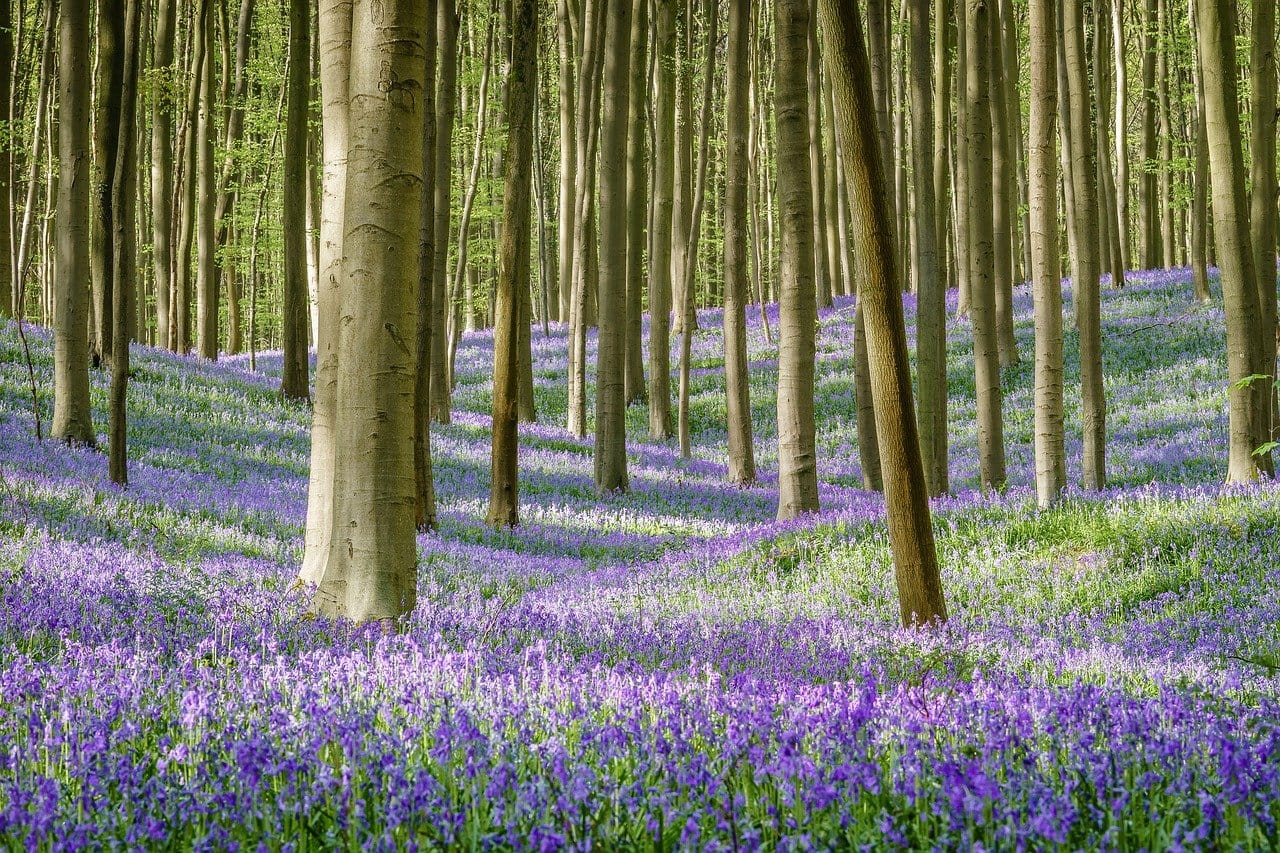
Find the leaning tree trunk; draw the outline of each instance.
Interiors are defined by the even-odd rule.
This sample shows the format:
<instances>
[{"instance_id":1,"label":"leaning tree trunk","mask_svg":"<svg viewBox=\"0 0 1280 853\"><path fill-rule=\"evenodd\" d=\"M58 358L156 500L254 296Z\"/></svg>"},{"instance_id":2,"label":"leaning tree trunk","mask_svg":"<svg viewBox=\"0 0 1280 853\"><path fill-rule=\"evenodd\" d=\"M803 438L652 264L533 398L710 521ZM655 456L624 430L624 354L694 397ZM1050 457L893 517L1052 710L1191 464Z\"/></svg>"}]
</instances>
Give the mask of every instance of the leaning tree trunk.
<instances>
[{"instance_id":1,"label":"leaning tree trunk","mask_svg":"<svg viewBox=\"0 0 1280 853\"><path fill-rule=\"evenodd\" d=\"M357 623L396 620L415 609L416 595L415 489L413 459L414 340L420 206L403 202L422 186L422 99L407 94L422 91L424 70L423 34L428 24L422 3L411 0L354 0L346 15L351 27L345 203L341 236L344 276L340 286L335 435L336 481L350 486L335 490L328 566L316 592L316 605L323 614L344 617ZM328 47L325 59L338 50Z\"/></svg>"},{"instance_id":2,"label":"leaning tree trunk","mask_svg":"<svg viewBox=\"0 0 1280 853\"><path fill-rule=\"evenodd\" d=\"M56 244L57 256L54 299L54 408L51 435L69 444L93 446L97 443L90 405L88 363L88 291L84 283L89 277L89 234L91 141L89 131L90 97L91 91L89 58L90 0L62 0L59 9L59 59L58 186Z\"/></svg>"},{"instance_id":3,"label":"leaning tree trunk","mask_svg":"<svg viewBox=\"0 0 1280 853\"><path fill-rule=\"evenodd\" d=\"M1063 343L1061 278L1058 221L1058 162L1055 142L1057 130L1057 0L1031 0L1030 15L1031 84L1030 105L1029 181L1031 218L1033 295L1035 318L1035 387L1034 442L1037 500L1042 509L1055 503L1066 484L1063 396Z\"/></svg>"},{"instance_id":4,"label":"leaning tree trunk","mask_svg":"<svg viewBox=\"0 0 1280 853\"><path fill-rule=\"evenodd\" d=\"M310 4L307 0L290 0L289 15L287 94L287 115L284 146L283 225L284 268L283 273L283 354L281 390L285 397L301 400L309 400L308 318L306 252L306 215L307 127L310 115L309 99Z\"/></svg>"},{"instance_id":5,"label":"leaning tree trunk","mask_svg":"<svg viewBox=\"0 0 1280 853\"><path fill-rule=\"evenodd\" d=\"M630 45L633 0L623 0L607 7L603 55L599 170L600 174L599 205L600 230L597 361L594 458L596 487L604 492L625 491L628 487L626 451L625 346L627 261L627 138L629 103Z\"/></svg>"},{"instance_id":6,"label":"leaning tree trunk","mask_svg":"<svg viewBox=\"0 0 1280 853\"><path fill-rule=\"evenodd\" d=\"M812 195L805 175L809 174L808 103L811 93L806 84L810 4L808 0L778 0L775 9L775 103L778 150L778 197L781 216L781 252L779 276L779 329L777 417L778 429L779 487L778 520L784 520L819 510L814 407L814 366L816 323Z\"/></svg>"},{"instance_id":7,"label":"leaning tree trunk","mask_svg":"<svg viewBox=\"0 0 1280 853\"><path fill-rule=\"evenodd\" d=\"M1069 131L1077 249L1079 253L1074 281L1081 370L1083 453L1082 464L1084 488L1096 490L1105 488L1105 403L1102 365L1099 292L1100 269L1097 188L1093 179L1097 169L1094 148L1096 135L1092 125L1090 85L1086 57L1083 0L1065 0L1063 9L1066 67L1070 104Z\"/></svg>"},{"instance_id":8,"label":"leaning tree trunk","mask_svg":"<svg viewBox=\"0 0 1280 853\"><path fill-rule=\"evenodd\" d=\"M1229 455L1227 483L1245 483L1259 476L1259 459L1253 452L1261 445L1259 410L1269 396L1263 382L1251 380L1254 375L1270 375L1274 370L1261 364L1260 313L1254 257L1250 239L1237 93L1235 54L1235 4L1230 0L1197 0L1196 7L1208 142L1214 223L1226 318L1229 418Z\"/></svg>"},{"instance_id":9,"label":"leaning tree trunk","mask_svg":"<svg viewBox=\"0 0 1280 853\"><path fill-rule=\"evenodd\" d=\"M530 189L532 170L532 132L533 104L537 88L537 41L536 0L512 0L510 32L523 34L512 38L512 58L506 108L508 135L505 162L504 217L502 224L498 279L495 298L493 431L490 498L487 521L493 527L514 527L518 522L518 354L517 325L525 321L520 316L521 291L528 292L530 276Z\"/></svg>"},{"instance_id":10,"label":"leaning tree trunk","mask_svg":"<svg viewBox=\"0 0 1280 853\"><path fill-rule=\"evenodd\" d=\"M947 620L947 611L940 578L913 403L899 270L894 254L895 230L876 133L869 69L856 4L820 0L829 77L834 90L837 121L844 130L837 137L844 148L852 205L855 210L857 253L866 266L859 300L864 303L871 362L877 426L885 465L886 515L899 595L900 613L904 625L927 625Z\"/></svg>"}]
</instances>

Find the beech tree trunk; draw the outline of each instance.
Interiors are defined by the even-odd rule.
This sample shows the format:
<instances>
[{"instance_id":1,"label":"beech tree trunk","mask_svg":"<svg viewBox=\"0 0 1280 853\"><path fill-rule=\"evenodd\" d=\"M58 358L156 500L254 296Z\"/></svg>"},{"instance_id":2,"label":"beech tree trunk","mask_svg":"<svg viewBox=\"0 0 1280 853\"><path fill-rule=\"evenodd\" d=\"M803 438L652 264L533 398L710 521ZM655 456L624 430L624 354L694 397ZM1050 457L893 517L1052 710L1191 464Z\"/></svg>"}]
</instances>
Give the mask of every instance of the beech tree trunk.
<instances>
[{"instance_id":1,"label":"beech tree trunk","mask_svg":"<svg viewBox=\"0 0 1280 853\"><path fill-rule=\"evenodd\" d=\"M196 189L196 243L197 349L200 356L207 359L216 359L218 355L219 281L216 262L214 142L214 104L212 46L214 34L213 16L211 10L206 13L202 37L205 41L200 81L200 103L194 142L197 154Z\"/></svg>"},{"instance_id":2,"label":"beech tree trunk","mask_svg":"<svg viewBox=\"0 0 1280 853\"><path fill-rule=\"evenodd\" d=\"M647 191L648 178L645 161L646 111L648 74L647 47L650 38L648 0L634 0L635 12L630 35L630 57L627 153L627 232L626 305L624 397L627 404L645 401L644 355L642 343L642 316L644 308L644 264L645 222L648 210Z\"/></svg>"},{"instance_id":3,"label":"beech tree trunk","mask_svg":"<svg viewBox=\"0 0 1280 853\"><path fill-rule=\"evenodd\" d=\"M448 321L450 307L448 254L451 226L452 198L452 180L435 180L433 244L434 248L432 282L432 328L430 368L431 418L438 423L449 423L451 418L451 394L449 370L450 348ZM442 176L450 174L457 85L458 17L455 0L439 0L436 25L440 56L440 67L436 101L437 118L434 174Z\"/></svg>"},{"instance_id":4,"label":"beech tree trunk","mask_svg":"<svg viewBox=\"0 0 1280 853\"><path fill-rule=\"evenodd\" d=\"M520 292L528 293L530 278L530 190L532 171L532 137L533 105L537 89L537 39L536 0L513 0L511 8L512 58L506 108L508 131L505 160L504 207L495 308L494 381L490 503L486 522L495 527L518 525L518 324L528 325L520 310ZM625 51L627 40L621 39Z\"/></svg>"},{"instance_id":5,"label":"beech tree trunk","mask_svg":"<svg viewBox=\"0 0 1280 853\"><path fill-rule=\"evenodd\" d=\"M1063 344L1061 279L1058 218L1057 101L1057 54L1058 24L1055 0L1031 0L1030 13L1031 88L1030 103L1029 183L1031 218L1033 296L1035 317L1035 392L1034 437L1037 502L1043 508L1055 503L1066 484L1065 439L1063 404Z\"/></svg>"},{"instance_id":6,"label":"beech tree trunk","mask_svg":"<svg viewBox=\"0 0 1280 853\"><path fill-rule=\"evenodd\" d=\"M68 444L96 446L89 393L88 289L84 285L89 276L91 141L89 130L91 84L89 38L91 16L89 0L62 0L59 6L59 57L58 186L56 243L57 257L54 299L54 407L51 436Z\"/></svg>"},{"instance_id":7,"label":"beech tree trunk","mask_svg":"<svg viewBox=\"0 0 1280 853\"><path fill-rule=\"evenodd\" d=\"M1015 339L1012 298L1013 272L1013 234L1016 217L1016 178L1017 166L1011 135L1004 62L1001 10L1003 4L993 1L992 10L997 11L990 28L990 42L987 48L990 59L990 95L992 138L992 164L991 205L993 225L993 258L995 313L999 363L1002 368L1016 364L1019 358Z\"/></svg>"},{"instance_id":8,"label":"beech tree trunk","mask_svg":"<svg viewBox=\"0 0 1280 853\"><path fill-rule=\"evenodd\" d=\"M1160 215L1158 209L1158 171L1160 167L1157 143L1157 114L1158 110L1156 93L1157 35L1157 0L1143 0L1142 67L1142 170L1139 183L1140 224L1143 252L1143 266L1149 269L1159 267L1163 259L1160 241Z\"/></svg>"},{"instance_id":9,"label":"beech tree trunk","mask_svg":"<svg viewBox=\"0 0 1280 853\"><path fill-rule=\"evenodd\" d=\"M309 400L308 309L306 206L307 166L307 128L310 116L310 3L306 0L290 0L289 14L287 96L287 113L284 149L283 268L283 355L281 391L287 398Z\"/></svg>"},{"instance_id":10,"label":"beech tree trunk","mask_svg":"<svg viewBox=\"0 0 1280 853\"><path fill-rule=\"evenodd\" d=\"M171 300L173 253L172 201L173 193L173 155L174 139L172 117L173 105L168 102L166 90L160 87L152 92L151 113L151 213L156 303L156 342L159 347L172 347L172 311ZM175 71L174 51L176 0L159 0L156 13L152 64L153 74L165 80Z\"/></svg>"},{"instance_id":11,"label":"beech tree trunk","mask_svg":"<svg viewBox=\"0 0 1280 853\"><path fill-rule=\"evenodd\" d=\"M96 44L93 155L93 210L90 253L94 300L93 360L96 365L110 362L114 342L113 321L114 290L111 276L114 268L112 240L116 232L112 222L112 187L120 133L121 91L124 62L124 0L101 0L96 6L97 13Z\"/></svg>"},{"instance_id":12,"label":"beech tree trunk","mask_svg":"<svg viewBox=\"0 0 1280 853\"><path fill-rule=\"evenodd\" d=\"M856 4L820 0L829 77L835 93L836 119L844 129L838 136L845 153L859 254L867 266L860 296L866 317L877 428L885 461L886 513L903 625L929 625L947 620L947 611L941 584L912 396L899 273L894 252L895 235L883 165L879 161L869 69Z\"/></svg>"},{"instance_id":13,"label":"beech tree trunk","mask_svg":"<svg viewBox=\"0 0 1280 853\"><path fill-rule=\"evenodd\" d=\"M654 105L655 143L653 168L655 192L652 243L653 249L649 266L650 337L649 342L649 430L651 438L661 441L672 436L670 372L670 341L673 268L673 233L676 150L675 146L676 56L675 0L654 0L656 16L656 80Z\"/></svg>"},{"instance_id":14,"label":"beech tree trunk","mask_svg":"<svg viewBox=\"0 0 1280 853\"><path fill-rule=\"evenodd\" d=\"M1251 237L1257 281L1259 316L1260 357L1257 374L1268 377L1260 382L1262 396L1258 436L1261 443L1272 441L1275 435L1275 376L1277 320L1276 265L1277 234L1276 119L1277 106L1276 83L1276 0L1254 0L1251 57L1250 113L1252 126L1250 154L1252 195L1250 213ZM1268 452L1256 457L1260 470L1269 476L1273 475L1272 455ZM1167 86L1163 93L1162 107L1167 107Z\"/></svg>"},{"instance_id":15,"label":"beech tree trunk","mask_svg":"<svg viewBox=\"0 0 1280 853\"><path fill-rule=\"evenodd\" d=\"M779 276L778 425L779 490L778 519L783 520L819 510L814 409L814 368L816 324L812 199L809 182L802 178L809 173L809 144L807 68L811 7L809 0L778 0L775 6L775 105L778 148L778 198L781 216L781 252Z\"/></svg>"}]
</instances>

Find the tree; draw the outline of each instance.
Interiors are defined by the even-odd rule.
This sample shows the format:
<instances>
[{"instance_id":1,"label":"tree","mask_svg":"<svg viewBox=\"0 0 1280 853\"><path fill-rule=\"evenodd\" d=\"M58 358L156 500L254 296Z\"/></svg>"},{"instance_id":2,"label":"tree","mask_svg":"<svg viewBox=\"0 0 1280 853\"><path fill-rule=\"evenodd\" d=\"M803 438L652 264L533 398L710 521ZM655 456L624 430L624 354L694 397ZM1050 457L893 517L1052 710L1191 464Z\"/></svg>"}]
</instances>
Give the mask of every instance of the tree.
<instances>
[{"instance_id":1,"label":"tree","mask_svg":"<svg viewBox=\"0 0 1280 853\"><path fill-rule=\"evenodd\" d=\"M1055 139L1057 120L1057 32L1056 0L1032 0L1030 7L1030 32L1031 68L1029 170L1033 294L1035 318L1035 463L1037 498L1041 508L1054 504L1066 483L1063 402L1063 347L1061 279L1058 224L1058 178Z\"/></svg>"},{"instance_id":2,"label":"tree","mask_svg":"<svg viewBox=\"0 0 1280 853\"><path fill-rule=\"evenodd\" d=\"M570 22L570 0L557 0L557 33L559 85L559 150L560 156L558 214L559 276L561 301L559 315L562 319L568 319L572 294L576 201L575 179L577 170L576 153L577 128L575 106L577 102L573 59L574 51L572 28Z\"/></svg>"},{"instance_id":3,"label":"tree","mask_svg":"<svg viewBox=\"0 0 1280 853\"><path fill-rule=\"evenodd\" d=\"M112 282L112 371L110 391L109 472L112 481L121 486L127 485L126 403L129 366L130 316L136 284L136 249L135 216L137 168L136 159L137 134L135 125L140 51L138 47L141 8L138 0L126 0L121 34L123 62L121 70L118 124L118 146L111 170L111 221L114 231L110 240L113 269L110 278Z\"/></svg>"},{"instance_id":4,"label":"tree","mask_svg":"<svg viewBox=\"0 0 1280 853\"><path fill-rule=\"evenodd\" d=\"M451 418L451 392L449 372L449 344L448 325L449 293L448 250L451 226L452 196L452 180L435 180L432 290L432 329L430 371L431 417L436 423L449 423ZM449 174L452 161L452 141L455 119L459 20L455 0L439 0L436 27L440 56L440 64L436 102L437 119L434 174L441 176Z\"/></svg>"},{"instance_id":5,"label":"tree","mask_svg":"<svg viewBox=\"0 0 1280 853\"><path fill-rule=\"evenodd\" d=\"M342 258L336 372L335 479L328 561L315 594L319 611L358 622L395 620L413 609L416 602L415 488L413 462L414 339L420 207L402 204L422 191L422 108L425 67L423 36L427 24L423 4L409 0L357 0L330 10L338 31L349 26L346 167L342 232ZM322 78L328 76L323 69L343 48L330 45L322 56Z\"/></svg>"},{"instance_id":6,"label":"tree","mask_svg":"<svg viewBox=\"0 0 1280 853\"><path fill-rule=\"evenodd\" d=\"M173 283L172 267L173 259L172 199L173 193L173 150L174 140L170 94L171 78L174 72L174 51L176 0L159 0L155 17L152 69L157 83L152 95L151 116L151 211L154 281L156 304L156 342L161 347L172 347L172 310L170 294Z\"/></svg>"},{"instance_id":7,"label":"tree","mask_svg":"<svg viewBox=\"0 0 1280 853\"><path fill-rule=\"evenodd\" d=\"M884 461L887 520L899 595L900 612L904 625L924 625L947 620L947 611L941 585L914 410L898 268L895 256L895 232L879 150L869 66L856 4L820 0L827 70L834 90L835 116L848 173L858 255L867 264L860 297L865 307L877 429Z\"/></svg>"},{"instance_id":8,"label":"tree","mask_svg":"<svg viewBox=\"0 0 1280 853\"><path fill-rule=\"evenodd\" d=\"M196 242L197 351L201 357L212 360L217 358L219 350L218 330L219 322L219 280L216 261L215 202L216 179L214 161L214 130L216 105L214 101L212 47L214 40L214 22L212 3L207 3L200 38L204 39L205 45L200 71L200 97L194 144L196 148L196 196L195 200Z\"/></svg>"},{"instance_id":9,"label":"tree","mask_svg":"<svg viewBox=\"0 0 1280 853\"><path fill-rule=\"evenodd\" d=\"M630 36L634 0L617 0L606 8L602 79L602 113L600 131L600 184L599 325L597 353L595 441L595 483L604 492L627 490L628 482L626 463L624 383L627 261L627 128L628 124Z\"/></svg>"},{"instance_id":10,"label":"tree","mask_svg":"<svg viewBox=\"0 0 1280 853\"><path fill-rule=\"evenodd\" d=\"M1256 0L1253 4L1253 31L1251 41L1250 113L1252 125L1250 154L1252 194L1249 218L1258 292L1260 357L1257 373L1269 377L1263 382L1259 416L1259 444L1273 440L1275 433L1274 415L1276 411L1273 379L1277 352L1275 331L1277 327L1276 248L1278 234L1277 215L1276 139L1277 126L1276 61L1276 0ZM1271 453L1262 453L1257 458L1261 471L1274 476ZM1167 104L1167 88L1162 107Z\"/></svg>"},{"instance_id":11,"label":"tree","mask_svg":"<svg viewBox=\"0 0 1280 853\"><path fill-rule=\"evenodd\" d=\"M676 153L675 144L676 56L675 0L654 0L656 24L655 98L654 103L655 142L653 154L654 186L653 246L649 268L650 337L649 342L649 433L656 441L671 438L670 340L673 266L672 260L674 189Z\"/></svg>"},{"instance_id":12,"label":"tree","mask_svg":"<svg viewBox=\"0 0 1280 853\"><path fill-rule=\"evenodd\" d=\"M807 0L779 0L775 7L776 48L775 97L778 149L778 197L781 227L781 254L779 275L778 426L779 490L778 519L783 520L819 510L814 409L814 368L816 321L812 194L808 177L810 150L808 115L807 59L810 4Z\"/></svg>"},{"instance_id":13,"label":"tree","mask_svg":"<svg viewBox=\"0 0 1280 853\"><path fill-rule=\"evenodd\" d=\"M729 11L726 109L727 143L725 164L726 184L724 211L724 261L725 265L723 322L728 439L728 479L741 486L752 483L756 476L753 443L745 316L745 304L749 300L747 184L750 160L748 155L751 17L750 0L730 0Z\"/></svg>"},{"instance_id":14,"label":"tree","mask_svg":"<svg viewBox=\"0 0 1280 853\"><path fill-rule=\"evenodd\" d=\"M1062 11L1064 23L1064 51L1070 103L1069 122L1069 140L1072 163L1071 176L1075 209L1076 245L1078 255L1074 280L1081 369L1083 452L1082 465L1085 489L1105 488L1105 403L1102 366L1099 291L1099 224L1097 188L1093 179L1097 169L1094 148L1096 135L1092 125L1090 89L1085 48L1084 15L1082 0L1064 0Z\"/></svg>"},{"instance_id":15,"label":"tree","mask_svg":"<svg viewBox=\"0 0 1280 853\"><path fill-rule=\"evenodd\" d=\"M990 90L992 177L990 201L993 230L993 288L999 365L1003 368L1016 364L1019 358L1014 335L1012 292L1014 260L1013 251L1013 230L1016 217L1016 177L1017 169L1010 114L1016 107L1009 104L1005 77L1008 72L1004 64L1002 15L1008 3L992 0L993 22L989 27L990 44L984 49L989 60L990 73L988 79Z\"/></svg>"},{"instance_id":16,"label":"tree","mask_svg":"<svg viewBox=\"0 0 1280 853\"><path fill-rule=\"evenodd\" d=\"M112 240L116 232L112 224L114 167L119 143L124 52L124 0L104 0L96 4L97 18L96 38L97 50L94 79L95 94L93 116L93 202L90 238L90 259L93 288L93 357L95 365L111 361L114 338L112 326L114 297L112 274L114 267Z\"/></svg>"},{"instance_id":17,"label":"tree","mask_svg":"<svg viewBox=\"0 0 1280 853\"><path fill-rule=\"evenodd\" d=\"M929 43L930 3L926 0L910 0L911 119L912 123L912 168L916 203L914 225L918 290L918 314L917 355L919 379L919 411L922 453L926 483L932 495L944 494L948 487L947 454L947 401L945 315L945 277L940 270L934 172L935 150L931 59ZM939 14L939 38L945 41L945 17Z\"/></svg>"},{"instance_id":18,"label":"tree","mask_svg":"<svg viewBox=\"0 0 1280 853\"><path fill-rule=\"evenodd\" d=\"M967 198L969 282L974 342L980 476L984 488L1001 488L1006 481L998 345L994 313L994 288L993 225L991 205L986 188L992 186L991 117L989 102L989 0L966 0L965 31L966 53L966 152L968 168Z\"/></svg>"},{"instance_id":19,"label":"tree","mask_svg":"<svg viewBox=\"0 0 1280 853\"><path fill-rule=\"evenodd\" d=\"M309 69L310 35L310 3L306 0L290 0L289 14L287 94L287 118L284 148L284 178L283 237L284 243L282 392L287 398L309 400L309 367L307 323L308 318L306 252L306 217L307 127L310 115L309 99L310 91Z\"/></svg>"},{"instance_id":20,"label":"tree","mask_svg":"<svg viewBox=\"0 0 1280 853\"><path fill-rule=\"evenodd\" d=\"M88 293L85 284L89 277L89 231L91 142L89 132L90 94L89 46L90 6L88 0L61 0L59 26L58 216L54 324L54 409L51 435L69 444L92 446L96 444L89 395Z\"/></svg>"},{"instance_id":21,"label":"tree","mask_svg":"<svg viewBox=\"0 0 1280 853\"><path fill-rule=\"evenodd\" d=\"M430 436L432 347L434 338L434 289L437 174L437 146L449 146L449 140L437 140L437 70L439 5L437 0L428 0L424 5L427 25L424 35L425 68L422 119L423 154L422 165L423 182L419 197L420 211L417 282L415 292L416 322L415 330L414 419L414 462L416 495L415 510L415 525L419 531L434 529L436 522L436 510ZM440 178L447 182L448 172Z\"/></svg>"},{"instance_id":22,"label":"tree","mask_svg":"<svg viewBox=\"0 0 1280 853\"><path fill-rule=\"evenodd\" d=\"M645 150L648 71L647 46L650 37L649 18L649 0L636 0L630 38L630 58L627 155L627 266L626 270L625 398L627 404L646 401L642 338L642 316L644 304L644 259L645 221L647 217L647 178L644 157Z\"/></svg>"},{"instance_id":23,"label":"tree","mask_svg":"<svg viewBox=\"0 0 1280 853\"><path fill-rule=\"evenodd\" d=\"M510 32L522 34L512 38L512 58L506 110L508 130L505 166L504 211L495 312L493 427L490 500L487 521L494 527L518 525L517 343L516 326L520 323L519 292L530 287L530 189L532 169L532 134L533 106L537 85L537 41L536 0L512 0Z\"/></svg>"},{"instance_id":24,"label":"tree","mask_svg":"<svg viewBox=\"0 0 1280 853\"><path fill-rule=\"evenodd\" d=\"M11 107L13 87L13 69L14 48L12 25L13 19L12 0L0 0L0 120L7 131L12 122ZM13 259L13 238L11 221L14 189L11 176L13 159L11 146L7 143L0 145L0 258ZM12 260L0 261L0 318L14 316L17 301L14 283L18 278Z\"/></svg>"},{"instance_id":25,"label":"tree","mask_svg":"<svg viewBox=\"0 0 1280 853\"><path fill-rule=\"evenodd\" d=\"M1200 56L1199 71L1202 77L1212 191L1212 205L1225 308L1229 389L1229 455L1227 483L1245 483L1259 477L1258 457L1252 454L1260 445L1260 412L1266 398L1264 382L1249 380L1256 375L1269 376L1274 370L1261 364L1260 311L1244 189L1245 175L1240 139L1235 56L1234 3L1229 0L1196 0Z\"/></svg>"},{"instance_id":26,"label":"tree","mask_svg":"<svg viewBox=\"0 0 1280 853\"><path fill-rule=\"evenodd\" d=\"M1144 268L1156 268L1162 263L1162 252L1160 241L1160 217L1158 209L1158 172L1160 168L1157 146L1157 126L1156 65L1159 46L1157 36L1158 0L1142 0L1142 125L1142 171L1139 182L1140 227L1141 231Z\"/></svg>"}]
</instances>

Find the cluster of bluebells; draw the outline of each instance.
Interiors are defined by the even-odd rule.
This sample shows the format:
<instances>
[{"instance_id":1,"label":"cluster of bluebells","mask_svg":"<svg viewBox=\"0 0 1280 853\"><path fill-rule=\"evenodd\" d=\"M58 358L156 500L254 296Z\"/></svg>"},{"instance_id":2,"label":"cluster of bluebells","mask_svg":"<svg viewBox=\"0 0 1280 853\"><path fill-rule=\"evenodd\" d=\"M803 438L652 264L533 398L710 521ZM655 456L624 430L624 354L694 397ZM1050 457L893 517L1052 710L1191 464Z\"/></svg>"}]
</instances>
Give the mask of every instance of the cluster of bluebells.
<instances>
[{"instance_id":1,"label":"cluster of bluebells","mask_svg":"<svg viewBox=\"0 0 1280 853\"><path fill-rule=\"evenodd\" d=\"M1030 299L1015 299L1023 363L1007 372L1006 417L1012 487L1002 495L978 493L971 357L965 320L950 324L953 496L935 502L937 536L952 619L943 630L900 630L880 497L860 490L847 302L821 315L818 376L822 513L778 524L772 383L777 364L756 308L748 318L762 484L748 490L726 485L717 315L705 312L694 351L694 458L646 439L639 419L628 438L632 493L601 500L591 485L591 444L563 430L565 330L533 337L539 424L521 427L522 526L499 533L484 527L491 337L468 334L458 351L456 413L433 437L441 529L421 537L419 606L394 635L314 618L295 582L305 510L308 411L274 394L279 356L208 364L139 349L131 392L131 487L110 486L102 455L34 440L20 346L10 327L0 337L0 846L36 848L128 847L271 848L688 849L958 848L1256 849L1280 845L1280 489L1218 487L1226 451L1222 312L1194 305L1186 272L1141 274L1103 297L1112 489L1037 511L1031 493ZM30 332L38 380L49 383L48 337ZM95 406L105 402L105 377L94 376ZM1079 376L1069 345L1068 383Z\"/></svg>"}]
</instances>

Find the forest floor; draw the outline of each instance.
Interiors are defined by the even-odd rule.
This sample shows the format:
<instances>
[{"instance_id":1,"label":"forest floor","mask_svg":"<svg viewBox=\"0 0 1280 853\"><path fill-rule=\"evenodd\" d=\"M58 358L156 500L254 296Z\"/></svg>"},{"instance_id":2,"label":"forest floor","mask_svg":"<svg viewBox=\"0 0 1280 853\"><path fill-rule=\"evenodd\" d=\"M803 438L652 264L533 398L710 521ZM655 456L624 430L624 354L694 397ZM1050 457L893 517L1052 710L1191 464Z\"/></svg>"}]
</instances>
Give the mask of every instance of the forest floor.
<instances>
[{"instance_id":1,"label":"forest floor","mask_svg":"<svg viewBox=\"0 0 1280 853\"><path fill-rule=\"evenodd\" d=\"M0 332L0 847L173 846L361 847L738 849L1043 847L1276 849L1280 834L1280 488L1226 488L1225 349L1221 308L1195 304L1187 272L1135 274L1126 290L1103 290L1110 489L1039 512L1032 493L1031 303L1024 287L1015 299L1022 361L1004 375L1010 490L997 496L976 491L975 411L969 322L953 321L949 335L953 496L934 502L939 552L952 620L942 633L901 631L880 496L859 490L849 300L822 314L817 386L822 513L776 524L775 359L754 309L749 316L753 414L762 485L747 490L726 485L719 313L701 313L693 366L693 460L646 438L644 407L629 412L630 494L599 499L591 484L591 445L565 432L565 329L533 335L539 425L521 427L521 527L505 533L486 529L491 336L467 334L459 350L454 420L433 434L441 529L421 539L419 606L400 634L389 636L313 619L295 586L305 508L309 412L276 393L279 356L204 363L139 347L132 359L129 490L109 485L105 455L35 441L25 367L14 326ZM1074 333L1067 332L1068 453L1079 481L1079 390ZM47 334L28 329L47 424L52 366ZM105 425L106 375L93 375L93 406Z\"/></svg>"}]
</instances>

